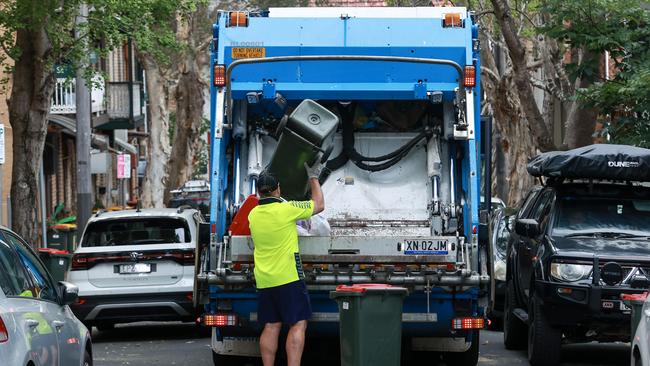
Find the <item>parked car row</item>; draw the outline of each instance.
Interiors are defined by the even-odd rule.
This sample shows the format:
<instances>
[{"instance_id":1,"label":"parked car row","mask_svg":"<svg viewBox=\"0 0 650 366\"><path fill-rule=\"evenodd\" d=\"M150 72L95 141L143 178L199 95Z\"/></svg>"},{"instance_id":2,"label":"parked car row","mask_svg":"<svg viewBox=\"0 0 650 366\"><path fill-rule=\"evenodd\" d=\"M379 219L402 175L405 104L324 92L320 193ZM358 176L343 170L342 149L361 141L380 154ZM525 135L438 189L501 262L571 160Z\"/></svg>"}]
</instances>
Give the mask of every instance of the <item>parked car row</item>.
<instances>
[{"instance_id":1,"label":"parked car row","mask_svg":"<svg viewBox=\"0 0 650 366\"><path fill-rule=\"evenodd\" d=\"M89 220L71 263L66 282L55 282L44 263L27 243L8 229L0 228L0 359L3 365L20 366L34 365L43 366L92 366L91 327L95 326L101 330L111 328L117 323L151 320L172 320L195 321L196 313L192 295L194 282L195 250L199 235L199 225L204 219L198 210L181 207L176 209L131 210L97 214Z\"/></svg>"}]
</instances>

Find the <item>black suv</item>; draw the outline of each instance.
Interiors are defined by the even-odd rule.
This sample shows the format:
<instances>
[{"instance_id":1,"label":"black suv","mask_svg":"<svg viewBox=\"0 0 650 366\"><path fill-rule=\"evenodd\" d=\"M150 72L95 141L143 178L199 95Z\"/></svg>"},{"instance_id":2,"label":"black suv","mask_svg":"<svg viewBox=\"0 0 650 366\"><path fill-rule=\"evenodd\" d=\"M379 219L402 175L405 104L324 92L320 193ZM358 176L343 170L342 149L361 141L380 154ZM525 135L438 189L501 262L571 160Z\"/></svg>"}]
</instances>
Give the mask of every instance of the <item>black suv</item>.
<instances>
[{"instance_id":1,"label":"black suv","mask_svg":"<svg viewBox=\"0 0 650 366\"><path fill-rule=\"evenodd\" d=\"M534 188L525 199L516 217L515 229L510 238L507 255L506 292L504 322L504 342L507 349L523 348L527 339L528 355L531 365L557 365L560 359L560 346L562 342L595 342L630 341L630 310L620 300L621 293L641 293L650 286L650 187L628 180L619 182L593 178L595 174L583 172L587 179L578 179L580 171L577 164L570 173L557 168L537 175L548 177L543 185ZM609 159L603 158L591 162L612 167ZM606 179L616 172L604 172ZM529 172L536 172L529 163Z\"/></svg>"}]
</instances>

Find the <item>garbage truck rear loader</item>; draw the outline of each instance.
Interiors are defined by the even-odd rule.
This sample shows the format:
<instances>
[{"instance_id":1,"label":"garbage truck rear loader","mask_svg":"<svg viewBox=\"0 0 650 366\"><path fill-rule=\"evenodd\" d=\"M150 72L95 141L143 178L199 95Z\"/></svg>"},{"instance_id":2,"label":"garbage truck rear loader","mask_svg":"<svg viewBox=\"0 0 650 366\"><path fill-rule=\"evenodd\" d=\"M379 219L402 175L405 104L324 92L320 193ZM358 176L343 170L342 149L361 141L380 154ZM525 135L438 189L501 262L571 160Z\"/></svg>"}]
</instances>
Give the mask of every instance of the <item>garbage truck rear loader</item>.
<instances>
[{"instance_id":1,"label":"garbage truck rear loader","mask_svg":"<svg viewBox=\"0 0 650 366\"><path fill-rule=\"evenodd\" d=\"M308 338L338 339L338 305L328 295L339 284L386 283L409 288L403 309L403 357L411 357L416 352L442 352L453 365L475 365L478 357L478 330L486 324L480 298L488 279L484 248L479 243L479 208L481 185L480 69L478 31L471 13L460 7L423 7L419 8L273 8L261 14L236 11L221 11L214 26L211 60L211 135L210 186L211 190L210 239L198 246L195 298L205 324L213 326L212 346L216 365L232 357L259 357L256 290L253 274L253 247L245 216L256 203L256 179L263 169L276 170L286 199L305 199L308 195L302 162L321 158L327 163L321 178L326 205L326 212L299 226L300 246L304 273L314 313L308 328Z\"/></svg>"}]
</instances>

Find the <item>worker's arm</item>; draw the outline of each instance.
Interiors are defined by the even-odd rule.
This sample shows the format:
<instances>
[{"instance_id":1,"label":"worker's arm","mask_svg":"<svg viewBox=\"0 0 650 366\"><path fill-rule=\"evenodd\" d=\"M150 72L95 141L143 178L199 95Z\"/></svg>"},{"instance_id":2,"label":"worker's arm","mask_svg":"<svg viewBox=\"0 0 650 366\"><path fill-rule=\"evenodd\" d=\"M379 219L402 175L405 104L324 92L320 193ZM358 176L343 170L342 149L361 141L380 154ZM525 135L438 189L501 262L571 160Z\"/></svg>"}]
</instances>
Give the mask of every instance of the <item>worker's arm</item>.
<instances>
[{"instance_id":1,"label":"worker's arm","mask_svg":"<svg viewBox=\"0 0 650 366\"><path fill-rule=\"evenodd\" d=\"M325 207L324 201L324 197L322 191L319 181L319 177L322 169L322 165L320 161L320 157L318 157L315 162L311 167L305 163L304 165L308 176L311 193L311 199L314 204L313 211L312 215L315 215L323 211Z\"/></svg>"},{"instance_id":2,"label":"worker's arm","mask_svg":"<svg viewBox=\"0 0 650 366\"><path fill-rule=\"evenodd\" d=\"M311 199L314 203L313 212L313 216L323 211L325 207L324 201L324 197L322 191L318 178L310 177L309 182L311 193Z\"/></svg>"}]
</instances>

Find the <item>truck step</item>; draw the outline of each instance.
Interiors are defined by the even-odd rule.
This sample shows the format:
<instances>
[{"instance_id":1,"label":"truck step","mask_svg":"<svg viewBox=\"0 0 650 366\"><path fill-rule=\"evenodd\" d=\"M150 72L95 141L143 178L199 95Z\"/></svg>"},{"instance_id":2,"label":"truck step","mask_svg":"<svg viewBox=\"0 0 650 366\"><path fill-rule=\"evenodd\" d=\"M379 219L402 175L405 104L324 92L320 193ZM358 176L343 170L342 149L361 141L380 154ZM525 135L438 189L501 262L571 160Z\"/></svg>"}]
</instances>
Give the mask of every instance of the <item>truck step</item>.
<instances>
[{"instance_id":1,"label":"truck step","mask_svg":"<svg viewBox=\"0 0 650 366\"><path fill-rule=\"evenodd\" d=\"M526 311L524 309L520 308L515 308L513 311L514 315L518 318L523 322L527 324L528 322L528 315Z\"/></svg>"}]
</instances>

